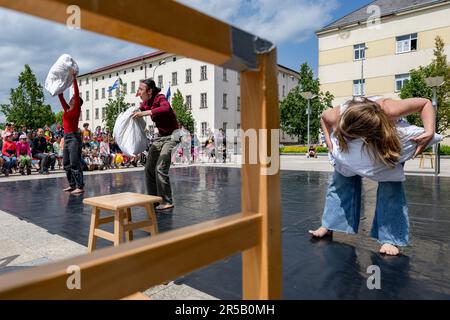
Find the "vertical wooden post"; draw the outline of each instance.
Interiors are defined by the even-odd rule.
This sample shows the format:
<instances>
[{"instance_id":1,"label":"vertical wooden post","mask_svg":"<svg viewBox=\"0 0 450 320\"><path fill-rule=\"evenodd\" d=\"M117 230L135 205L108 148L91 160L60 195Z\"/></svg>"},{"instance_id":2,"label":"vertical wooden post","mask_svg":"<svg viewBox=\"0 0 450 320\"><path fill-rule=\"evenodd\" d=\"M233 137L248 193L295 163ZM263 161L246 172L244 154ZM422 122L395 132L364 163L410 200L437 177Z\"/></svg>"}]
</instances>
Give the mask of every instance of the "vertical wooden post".
<instances>
[{"instance_id":1,"label":"vertical wooden post","mask_svg":"<svg viewBox=\"0 0 450 320\"><path fill-rule=\"evenodd\" d=\"M274 175L263 175L264 169L271 166L262 164L259 153L257 165L249 163L251 148L245 147L245 135L241 137L243 147L243 163L241 171L242 187L242 213L247 214L262 213L262 219L260 244L254 248L244 251L242 256L243 262L243 299L281 299L282 293L281 231L281 214L279 168ZM260 129L267 129L268 138L262 140L267 150L272 150L271 143L277 144L274 153L270 155L279 165L279 154L278 141L271 141L271 129L279 129L279 118L276 49L258 56L260 68L258 72L248 71L241 73L241 127L244 131L254 129L258 132L258 140L261 139ZM261 142L258 141L258 152L261 152ZM274 137L278 140L278 134Z\"/></svg>"}]
</instances>

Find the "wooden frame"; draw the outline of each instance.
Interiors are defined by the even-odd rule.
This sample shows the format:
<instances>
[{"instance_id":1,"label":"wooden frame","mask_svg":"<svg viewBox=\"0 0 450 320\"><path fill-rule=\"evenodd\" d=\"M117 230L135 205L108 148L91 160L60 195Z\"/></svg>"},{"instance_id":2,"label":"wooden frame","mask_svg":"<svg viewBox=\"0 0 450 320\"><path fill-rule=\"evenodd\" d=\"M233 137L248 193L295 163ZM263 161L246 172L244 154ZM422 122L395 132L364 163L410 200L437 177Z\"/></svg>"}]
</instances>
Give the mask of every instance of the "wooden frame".
<instances>
[{"instance_id":1,"label":"wooden frame","mask_svg":"<svg viewBox=\"0 0 450 320\"><path fill-rule=\"evenodd\" d=\"M250 148L244 148L242 172L242 213L124 244L118 247L99 250L91 254L7 275L0 276L0 299L114 299L133 296L136 292L170 280L238 252L243 253L243 299L280 299L282 294L280 181L278 172L272 176L263 174L265 167L259 160L256 164L249 164L244 161L249 158ZM270 43L196 11L171 0L98 1L82 0L0 0L0 6L66 24L68 6L76 4L81 8L81 28L129 41L179 54L232 69L241 72L241 129L269 129L269 134L259 146L271 150L270 129L279 129L276 50ZM80 266L82 290L68 290L66 283L68 277L67 266ZM141 8L157 9L157 14L149 13ZM270 157L280 157L278 152Z\"/></svg>"}]
</instances>

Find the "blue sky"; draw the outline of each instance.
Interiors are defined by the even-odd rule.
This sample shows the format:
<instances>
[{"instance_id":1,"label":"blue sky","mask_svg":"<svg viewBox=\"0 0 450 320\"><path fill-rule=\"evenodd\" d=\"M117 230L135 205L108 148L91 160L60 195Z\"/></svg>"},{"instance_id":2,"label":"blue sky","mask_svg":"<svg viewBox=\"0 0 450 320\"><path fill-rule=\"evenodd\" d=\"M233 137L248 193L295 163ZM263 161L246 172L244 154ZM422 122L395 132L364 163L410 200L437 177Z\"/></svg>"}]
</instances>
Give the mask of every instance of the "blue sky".
<instances>
[{"instance_id":1,"label":"blue sky","mask_svg":"<svg viewBox=\"0 0 450 320\"><path fill-rule=\"evenodd\" d=\"M0 104L9 102L9 89L17 87L17 79L25 64L29 64L36 75L39 82L43 84L49 69L61 54L70 53L79 64L81 73L85 73L97 68L154 51L154 49L130 43L81 30L70 30L65 26L5 9L0 8L0 76ZM321 27L371 2L370 0L285 0L279 1L263 0L176 0L273 42L278 46L278 63L297 71L303 62L308 62L317 73L317 39L314 32ZM60 109L58 99L46 95L46 102L52 105L54 112ZM0 122L4 122L4 116L0 113Z\"/></svg>"}]
</instances>

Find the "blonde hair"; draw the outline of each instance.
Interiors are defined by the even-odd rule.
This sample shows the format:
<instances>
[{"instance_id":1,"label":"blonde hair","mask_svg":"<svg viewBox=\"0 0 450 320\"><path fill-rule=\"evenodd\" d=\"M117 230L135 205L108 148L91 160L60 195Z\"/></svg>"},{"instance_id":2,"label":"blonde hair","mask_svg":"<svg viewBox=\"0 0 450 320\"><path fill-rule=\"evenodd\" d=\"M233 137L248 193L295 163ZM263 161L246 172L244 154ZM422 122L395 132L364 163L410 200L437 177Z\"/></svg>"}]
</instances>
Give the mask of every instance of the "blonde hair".
<instances>
[{"instance_id":1,"label":"blonde hair","mask_svg":"<svg viewBox=\"0 0 450 320\"><path fill-rule=\"evenodd\" d=\"M379 104L366 98L364 98L359 101L354 100L350 101L347 108L342 114L339 120L335 134L337 138L342 151L348 152L348 148L347 139L361 138L364 146L375 161L379 161L389 167L395 167L399 160L401 151L401 143L399 138L393 121L384 113Z\"/></svg>"}]
</instances>

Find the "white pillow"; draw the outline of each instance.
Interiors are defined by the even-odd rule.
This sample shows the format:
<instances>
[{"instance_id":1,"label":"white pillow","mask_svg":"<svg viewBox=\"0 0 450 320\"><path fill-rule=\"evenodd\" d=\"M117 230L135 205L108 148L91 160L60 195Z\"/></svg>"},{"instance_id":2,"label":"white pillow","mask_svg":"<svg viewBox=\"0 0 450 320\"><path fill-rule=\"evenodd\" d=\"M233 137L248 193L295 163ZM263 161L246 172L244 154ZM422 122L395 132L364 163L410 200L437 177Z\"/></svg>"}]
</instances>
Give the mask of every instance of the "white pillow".
<instances>
[{"instance_id":1,"label":"white pillow","mask_svg":"<svg viewBox=\"0 0 450 320\"><path fill-rule=\"evenodd\" d=\"M62 54L58 59L54 65L51 68L47 76L45 83L45 87L53 97L61 93L62 93L72 85L74 79L71 71L73 68L78 75L79 69L77 64L71 56L67 54Z\"/></svg>"}]
</instances>

